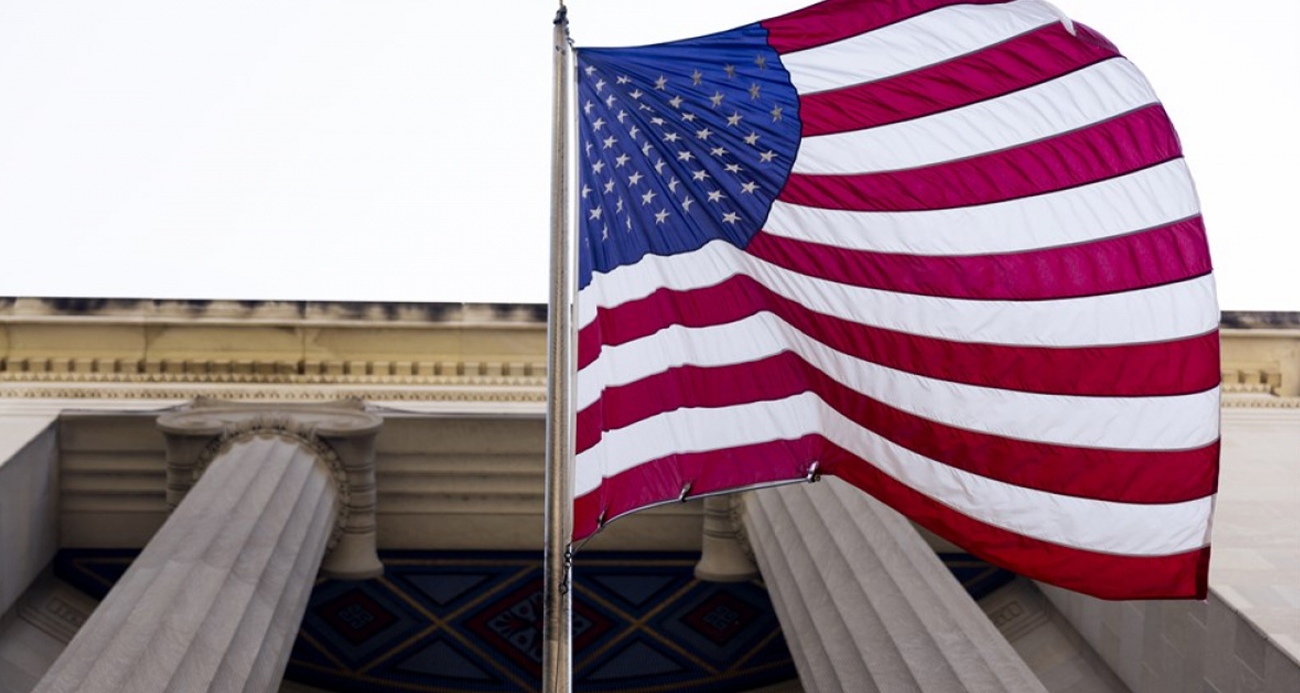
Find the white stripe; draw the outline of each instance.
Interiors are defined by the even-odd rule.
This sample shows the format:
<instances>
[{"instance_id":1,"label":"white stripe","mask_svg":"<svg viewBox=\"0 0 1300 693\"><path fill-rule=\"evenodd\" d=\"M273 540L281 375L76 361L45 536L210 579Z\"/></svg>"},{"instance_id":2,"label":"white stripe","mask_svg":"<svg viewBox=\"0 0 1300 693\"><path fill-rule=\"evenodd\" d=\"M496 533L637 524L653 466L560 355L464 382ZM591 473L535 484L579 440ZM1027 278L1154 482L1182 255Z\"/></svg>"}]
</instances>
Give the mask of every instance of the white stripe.
<instances>
[{"instance_id":1,"label":"white stripe","mask_svg":"<svg viewBox=\"0 0 1300 693\"><path fill-rule=\"evenodd\" d=\"M941 8L904 21L833 43L781 55L782 65L789 71L792 83L800 93L812 93L874 81L946 61L1003 41L1060 20L1051 10L1035 0L1018 0L1012 3L984 6L962 5Z\"/></svg>"},{"instance_id":2,"label":"white stripe","mask_svg":"<svg viewBox=\"0 0 1300 693\"><path fill-rule=\"evenodd\" d=\"M850 421L809 392L782 400L718 409L676 410L606 434L600 445L577 456L575 493L580 496L599 486L602 476L610 476L669 454L725 449L743 445L819 434L917 491L981 522L1036 539L1086 550L1134 556L1168 555L1197 549L1207 544L1212 497L1172 504L1128 504L1060 495L1016 486L949 467L896 445ZM609 459L619 461L602 469Z\"/></svg>"},{"instance_id":3,"label":"white stripe","mask_svg":"<svg viewBox=\"0 0 1300 693\"><path fill-rule=\"evenodd\" d=\"M695 251L670 257L648 256L636 264L619 267L606 274L593 274L590 284L579 292L578 325L585 326L595 318L598 307L608 308L645 297L662 288L678 291L709 287L737 275L748 275L778 294L817 312L837 316L860 324L925 336L964 342L1063 347L1090 346L1169 341L1207 333L1217 328L1218 316L1212 276L1206 276L1184 282L1121 293L1069 299L1018 302L954 299L892 292L848 285L809 276L765 262L723 241L714 241Z\"/></svg>"},{"instance_id":4,"label":"white stripe","mask_svg":"<svg viewBox=\"0 0 1300 693\"><path fill-rule=\"evenodd\" d=\"M604 347L599 358L579 373L575 405L579 411L597 401L606 388L627 384L681 366L715 367L753 362L788 351L796 354L840 384L897 409L950 426L1009 438L1080 447L1134 450L1163 450L1200 448L1218 438L1218 389L1190 395L1154 397L1087 397L1022 392L963 384L909 373L866 361L820 343L771 313L761 313L735 322L704 328L689 328L677 325L623 345Z\"/></svg>"},{"instance_id":5,"label":"white stripe","mask_svg":"<svg viewBox=\"0 0 1300 693\"><path fill-rule=\"evenodd\" d=\"M1199 214L1199 203L1184 159L1179 159L1119 177L1052 193L977 206L912 212L861 212L815 208L775 202L763 230L782 237L857 250L916 255L976 255L1006 253L1084 243L1169 224Z\"/></svg>"},{"instance_id":6,"label":"white stripe","mask_svg":"<svg viewBox=\"0 0 1300 693\"><path fill-rule=\"evenodd\" d=\"M913 168L980 155L1060 135L1158 101L1142 74L1126 59L1110 59L1045 83L1000 97L918 119L861 130L803 138L792 171L803 174L830 174L863 173Z\"/></svg>"}]
</instances>

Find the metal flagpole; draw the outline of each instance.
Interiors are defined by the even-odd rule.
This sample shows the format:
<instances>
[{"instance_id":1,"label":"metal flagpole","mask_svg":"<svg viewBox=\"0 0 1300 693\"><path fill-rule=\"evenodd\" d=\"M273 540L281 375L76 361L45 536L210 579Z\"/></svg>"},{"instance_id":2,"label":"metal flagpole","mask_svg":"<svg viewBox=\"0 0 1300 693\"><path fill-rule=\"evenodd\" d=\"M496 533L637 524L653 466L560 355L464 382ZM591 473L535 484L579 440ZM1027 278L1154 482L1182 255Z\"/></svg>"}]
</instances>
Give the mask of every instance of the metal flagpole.
<instances>
[{"instance_id":1,"label":"metal flagpole","mask_svg":"<svg viewBox=\"0 0 1300 693\"><path fill-rule=\"evenodd\" d=\"M573 375L571 336L572 323L570 255L568 168L568 144L570 80L567 9L561 0L554 22L554 72L551 225L551 259L548 322L548 374L546 428L546 482L542 687L543 693L570 693L572 686L571 598L570 579L573 496L571 395Z\"/></svg>"}]
</instances>

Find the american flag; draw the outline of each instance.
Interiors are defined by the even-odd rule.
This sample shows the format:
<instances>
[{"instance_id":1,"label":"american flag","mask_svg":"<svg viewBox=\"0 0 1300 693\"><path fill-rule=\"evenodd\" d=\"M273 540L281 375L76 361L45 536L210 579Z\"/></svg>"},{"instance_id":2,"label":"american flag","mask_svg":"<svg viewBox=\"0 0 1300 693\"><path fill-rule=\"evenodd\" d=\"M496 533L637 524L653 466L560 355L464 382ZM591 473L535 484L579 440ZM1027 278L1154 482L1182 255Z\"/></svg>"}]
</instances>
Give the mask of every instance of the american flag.
<instances>
[{"instance_id":1,"label":"american flag","mask_svg":"<svg viewBox=\"0 0 1300 693\"><path fill-rule=\"evenodd\" d=\"M1104 598L1204 597L1218 459L1218 314L1204 227L1177 136L1148 82L1108 41L1038 0L831 0L788 15L706 37L644 47L578 50L580 198L575 539L638 507L830 473L842 477L970 552L1024 575Z\"/></svg>"}]
</instances>

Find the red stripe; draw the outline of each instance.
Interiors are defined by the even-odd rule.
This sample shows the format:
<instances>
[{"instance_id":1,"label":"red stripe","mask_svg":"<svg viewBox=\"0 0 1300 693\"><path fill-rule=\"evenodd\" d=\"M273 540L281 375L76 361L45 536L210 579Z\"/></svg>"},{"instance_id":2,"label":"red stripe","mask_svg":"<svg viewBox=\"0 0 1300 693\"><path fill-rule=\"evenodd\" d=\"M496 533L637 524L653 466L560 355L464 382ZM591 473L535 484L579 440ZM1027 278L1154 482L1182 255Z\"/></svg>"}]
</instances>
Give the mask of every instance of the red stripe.
<instances>
[{"instance_id":1,"label":"red stripe","mask_svg":"<svg viewBox=\"0 0 1300 693\"><path fill-rule=\"evenodd\" d=\"M1152 105L1069 133L993 153L906 170L846 175L790 175L778 198L784 202L809 207L858 211L919 211L981 205L1023 198L1072 188L1120 176L1180 157L1182 152L1177 136L1162 106Z\"/></svg>"},{"instance_id":2,"label":"red stripe","mask_svg":"<svg viewBox=\"0 0 1300 693\"><path fill-rule=\"evenodd\" d=\"M788 53L830 43L883 27L933 10L952 5L1001 4L1009 0L828 0L760 23L769 33L768 42L777 53Z\"/></svg>"},{"instance_id":3,"label":"red stripe","mask_svg":"<svg viewBox=\"0 0 1300 693\"><path fill-rule=\"evenodd\" d=\"M766 233L756 235L747 249L751 254L786 269L851 285L904 293L965 299L996 300L1042 300L1103 295L1178 282L1208 274L1212 270L1202 218L1198 217L1163 227L1085 244L1010 254L963 256L919 256L852 250L794 240Z\"/></svg>"},{"instance_id":4,"label":"red stripe","mask_svg":"<svg viewBox=\"0 0 1300 693\"><path fill-rule=\"evenodd\" d=\"M804 137L869 128L928 115L972 104L1050 80L1096 62L1119 55L1118 51L1102 37L1077 24L1078 36L1071 36L1059 22L976 52L919 70L841 89L805 95L800 99L799 116Z\"/></svg>"},{"instance_id":5,"label":"red stripe","mask_svg":"<svg viewBox=\"0 0 1300 693\"><path fill-rule=\"evenodd\" d=\"M646 298L599 310L596 319L579 332L579 365L583 369L598 357L603 344L616 345L642 338L675 324L699 328L731 322L765 311L776 315L803 333L832 348L881 365L929 377L966 384L1051 394L1097 396L1154 396L1187 394L1215 387L1220 382L1218 332L1164 343L1068 348L1038 347L956 342L873 327L812 311L775 293L748 276L739 275L711 287L689 291L658 290Z\"/></svg>"},{"instance_id":6,"label":"red stripe","mask_svg":"<svg viewBox=\"0 0 1300 693\"><path fill-rule=\"evenodd\" d=\"M1106 554L1067 547L1019 535L967 517L893 479L862 460L814 435L791 441L779 441L719 451L677 455L644 464L608 479L599 488L576 499L574 539L580 540L599 530L601 516L606 522L644 506L675 499L686 480L691 482L691 494L705 494L764 482L756 468L768 471L767 482L801 479L814 460L824 472L833 473L887 503L921 525L983 559L1028 577L1106 599L1204 598L1207 587L1209 548L1164 557L1137 557Z\"/></svg>"},{"instance_id":7,"label":"red stripe","mask_svg":"<svg viewBox=\"0 0 1300 693\"><path fill-rule=\"evenodd\" d=\"M827 471L870 493L917 523L978 557L1024 576L1104 599L1205 599L1208 587L1209 546L1185 553L1158 557L1139 557L1100 553L1055 544L1017 534L968 517L914 490L843 450L829 445L821 461Z\"/></svg>"},{"instance_id":8,"label":"red stripe","mask_svg":"<svg viewBox=\"0 0 1300 693\"><path fill-rule=\"evenodd\" d=\"M576 449L580 453L598 444L604 431L616 430L656 415L684 408L719 408L759 401L773 401L810 391L848 419L906 449L946 465L1000 481L1052 493L1131 503L1172 503L1201 498L1215 492L1218 443L1192 450L1146 451L1085 448L1012 439L946 425L895 408L839 383L794 353L786 352L756 362L709 368L688 366L674 368L626 385L607 388L599 400L578 413L576 423Z\"/></svg>"},{"instance_id":9,"label":"red stripe","mask_svg":"<svg viewBox=\"0 0 1300 693\"><path fill-rule=\"evenodd\" d=\"M606 522L644 507L679 498L682 486L688 479L691 484L690 495L698 495L791 479L806 476L809 460L816 459L815 451L820 448L820 436L808 436L799 440L785 441L781 440L717 451L674 455L643 464L607 479L600 487L575 499L574 539L580 539L597 531L602 513Z\"/></svg>"}]
</instances>

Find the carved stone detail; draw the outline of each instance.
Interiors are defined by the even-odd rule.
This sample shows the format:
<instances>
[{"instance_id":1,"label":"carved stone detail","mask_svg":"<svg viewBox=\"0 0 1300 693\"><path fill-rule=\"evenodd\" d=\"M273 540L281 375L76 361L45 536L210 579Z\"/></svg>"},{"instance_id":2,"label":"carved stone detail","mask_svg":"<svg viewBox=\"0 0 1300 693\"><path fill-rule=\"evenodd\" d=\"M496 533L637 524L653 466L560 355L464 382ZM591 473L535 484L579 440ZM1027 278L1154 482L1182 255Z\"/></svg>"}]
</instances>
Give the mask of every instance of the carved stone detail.
<instances>
[{"instance_id":1,"label":"carved stone detail","mask_svg":"<svg viewBox=\"0 0 1300 693\"><path fill-rule=\"evenodd\" d=\"M329 470L339 494L339 501L335 525L326 548L332 551L338 544L348 523L351 507L351 495L348 476L338 455L315 434L315 426L302 423L288 416L256 416L240 422L226 424L219 436L208 443L196 459L190 471L189 487L196 483L213 460L230 450L235 444L258 437L277 437L289 443L299 445L311 452L319 463L323 463ZM169 492L169 505L174 509L180 500L173 503Z\"/></svg>"},{"instance_id":2,"label":"carved stone detail","mask_svg":"<svg viewBox=\"0 0 1300 693\"><path fill-rule=\"evenodd\" d=\"M498 389L485 385L482 389L425 387L417 384L406 387L356 389L337 387L338 382L311 387L242 387L228 391L230 396L245 401L283 401L288 400L318 402L335 401L347 395L370 401L509 403L541 403L546 400L542 382L529 389ZM120 399L129 400L152 399L194 399L212 396L215 388L178 387L142 382L134 387L93 387L53 384L44 387L24 381L22 386L9 386L0 376L0 399Z\"/></svg>"},{"instance_id":3,"label":"carved stone detail","mask_svg":"<svg viewBox=\"0 0 1300 693\"><path fill-rule=\"evenodd\" d=\"M707 497L703 499L703 521L702 556L695 568L695 576L701 580L715 582L740 582L758 578L759 572L752 550L747 544L747 534L743 529L737 508L741 507L734 494Z\"/></svg>"},{"instance_id":4,"label":"carved stone detail","mask_svg":"<svg viewBox=\"0 0 1300 693\"><path fill-rule=\"evenodd\" d=\"M266 405L198 398L189 406L159 416L158 427L167 435L167 503L176 509L212 462L231 450L235 445L257 438L276 438L305 450L331 474L339 501L334 525L322 570L331 576L355 579L373 577L383 573L376 553L374 439L383 419L365 410L359 400L336 401L323 405L288 404Z\"/></svg>"}]
</instances>

